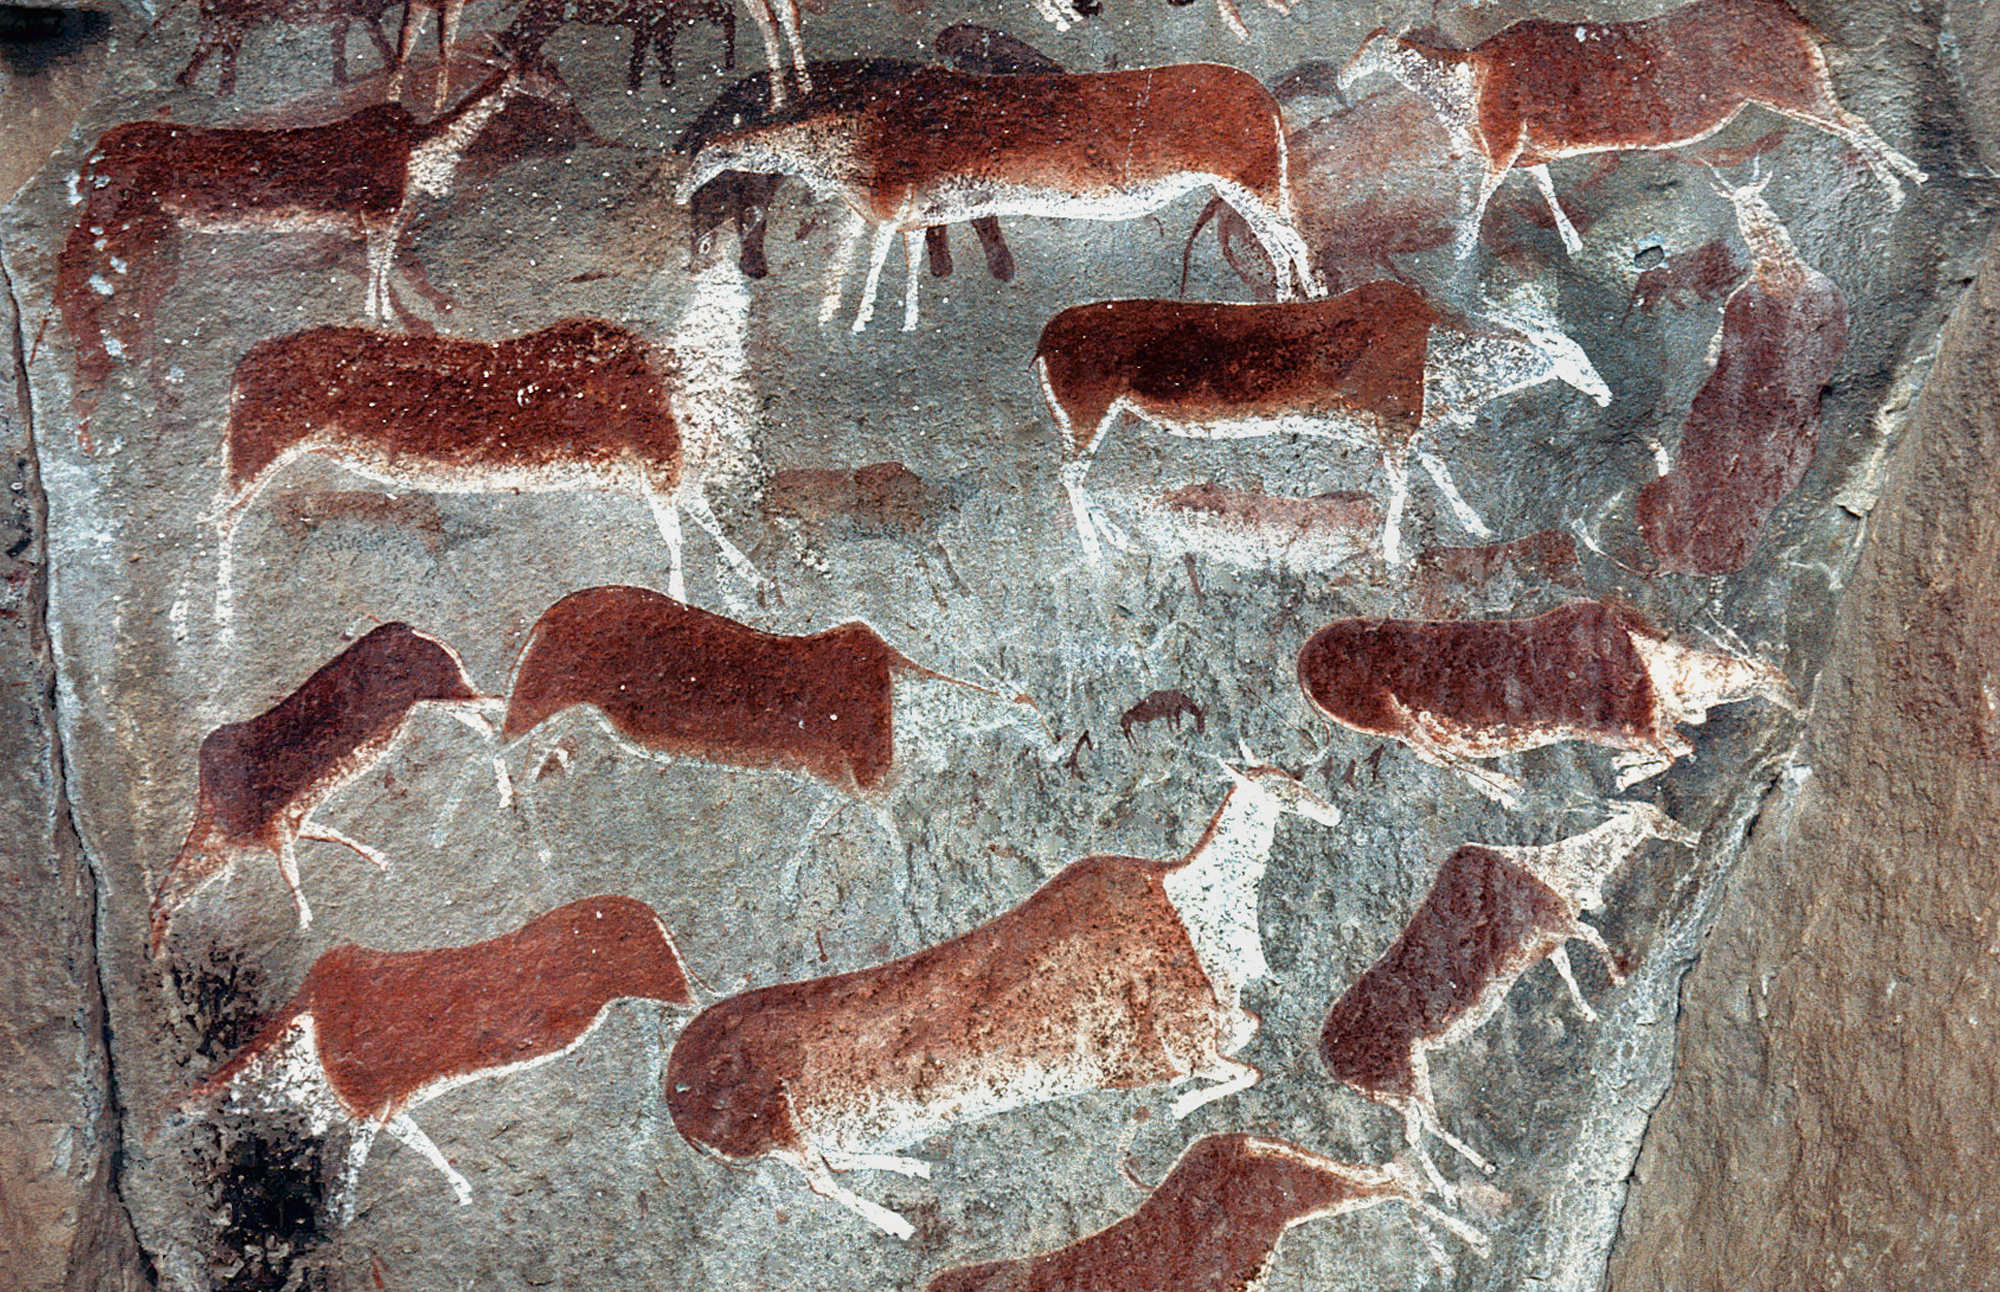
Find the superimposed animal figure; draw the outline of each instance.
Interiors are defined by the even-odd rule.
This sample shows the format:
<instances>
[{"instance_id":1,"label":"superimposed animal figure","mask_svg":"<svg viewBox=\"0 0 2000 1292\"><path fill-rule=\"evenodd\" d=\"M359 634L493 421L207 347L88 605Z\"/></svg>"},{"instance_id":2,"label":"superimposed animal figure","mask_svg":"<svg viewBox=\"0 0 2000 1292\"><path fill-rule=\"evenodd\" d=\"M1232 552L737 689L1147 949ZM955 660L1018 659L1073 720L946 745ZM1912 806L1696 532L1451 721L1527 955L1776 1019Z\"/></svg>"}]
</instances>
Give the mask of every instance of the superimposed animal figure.
<instances>
[{"instance_id":1,"label":"superimposed animal figure","mask_svg":"<svg viewBox=\"0 0 2000 1292\"><path fill-rule=\"evenodd\" d=\"M547 1063L572 1051L594 1030L613 1001L634 997L682 1007L693 1003L682 961L665 927L650 907L630 897L601 894L558 907L507 934L465 946L391 953L347 944L320 955L297 992L245 1046L188 1096L185 1106L286 1104L303 1111L317 1136L337 1127L351 1135L335 1207L343 1224L353 1216L360 1170L383 1129L443 1173L461 1205L471 1202L471 1186L410 1117L410 1109L459 1086Z\"/></svg>"},{"instance_id":2,"label":"superimposed animal figure","mask_svg":"<svg viewBox=\"0 0 2000 1292\"><path fill-rule=\"evenodd\" d=\"M1379 281L1324 300L1285 303L1231 304L1151 300L1106 301L1064 309L1044 329L1034 357L1043 392L1065 442L1061 475L1087 559L1100 560L1099 531L1118 546L1130 545L1091 502L1082 484L1112 427L1126 411L1170 434L1194 438L1240 438L1289 432L1326 436L1363 434L1380 444L1391 491L1382 540L1385 558L1400 561L1400 517L1407 495L1407 459L1423 430L1442 422L1470 422L1491 399L1558 378L1608 405L1611 395L1584 352L1540 310L1495 309L1486 322L1451 319L1411 287ZM1483 535L1486 527L1459 496L1441 459L1417 450L1462 521Z\"/></svg>"},{"instance_id":3,"label":"superimposed animal figure","mask_svg":"<svg viewBox=\"0 0 2000 1292\"><path fill-rule=\"evenodd\" d=\"M293 25L331 24L334 83L346 84L346 39L351 24L361 22L387 66L395 60L380 24L391 0L200 0L199 33L195 51L175 82L190 87L210 57L220 54L216 94L226 97L234 93L237 56L250 31L262 24L272 22Z\"/></svg>"},{"instance_id":4,"label":"superimposed animal figure","mask_svg":"<svg viewBox=\"0 0 2000 1292\"><path fill-rule=\"evenodd\" d=\"M238 363L232 387L222 492L215 512L223 551L218 578L218 606L227 606L231 536L250 502L287 463L308 452L391 486L444 493L564 490L589 487L629 491L645 497L670 552L670 592L685 597L680 515L685 510L709 535L743 581L758 587L764 580L723 532L704 490L704 474L717 457L723 428L691 416L675 355L612 323L575 317L522 336L485 342L336 327L316 328L259 344Z\"/></svg>"},{"instance_id":5,"label":"superimposed animal figure","mask_svg":"<svg viewBox=\"0 0 2000 1292\"><path fill-rule=\"evenodd\" d=\"M813 90L781 107L773 104L768 76L745 77L733 83L678 136L674 151L693 157L710 141L739 130L807 117L819 111L854 111L864 105L873 91L924 66L919 63L885 59L814 62ZM715 250L720 229L732 224L736 235L738 267L749 278L760 279L769 273L765 244L769 211L786 177L782 172L757 173L725 169L688 194L691 264L698 269ZM966 23L940 33L935 49L964 67L995 74L1031 71L1061 71L1060 66L1021 43ZM983 215L971 221L993 278L1010 282L1016 269L995 217ZM942 224L924 230L932 276L947 276L952 271L948 236ZM992 38L983 41L967 32Z\"/></svg>"},{"instance_id":6,"label":"superimposed animal figure","mask_svg":"<svg viewBox=\"0 0 2000 1292\"><path fill-rule=\"evenodd\" d=\"M158 887L151 910L151 947L159 953L174 915L205 887L226 875L244 854L264 853L274 857L295 901L301 927L311 925L311 910L300 886L294 847L300 837L341 844L386 870L381 854L329 827L309 822L310 814L384 757L417 706L433 704L457 707L463 716L487 702L467 677L450 647L399 622L373 629L327 663L278 704L255 717L217 728L200 742L198 805L184 844Z\"/></svg>"},{"instance_id":7,"label":"superimposed animal figure","mask_svg":"<svg viewBox=\"0 0 2000 1292\"><path fill-rule=\"evenodd\" d=\"M1452 149L1452 140L1426 102L1399 85L1372 93L1351 106L1333 110L1290 131L1288 145L1293 206L1301 234L1331 291L1342 292L1372 281L1400 277L1398 259L1448 244L1458 232L1460 214L1455 175L1477 165ZM1189 235L1184 255L1183 296L1187 283L1188 258L1204 226L1213 218L1218 243L1228 264L1265 300L1275 299L1275 270L1243 219L1218 199L1205 208Z\"/></svg>"},{"instance_id":8,"label":"superimposed animal figure","mask_svg":"<svg viewBox=\"0 0 2000 1292\"><path fill-rule=\"evenodd\" d=\"M1598 1017L1582 996L1567 955L1566 942L1579 938L1604 954L1614 983L1624 980L1619 965L1597 930L1579 918L1581 910L1603 906L1602 885L1611 873L1651 837L1693 846L1697 837L1648 804L1625 804L1615 816L1589 832L1542 847L1502 847L1466 844L1446 859L1432 888L1395 942L1333 1005L1321 1030L1319 1055L1334 1080L1403 1114L1406 1136L1435 1185L1449 1198L1451 1191L1424 1146L1423 1131L1436 1135L1485 1171L1492 1169L1476 1152L1441 1126L1429 1075L1427 1052L1460 1042L1499 1010L1515 981L1545 959L1552 962L1585 1017Z\"/></svg>"},{"instance_id":9,"label":"superimposed animal figure","mask_svg":"<svg viewBox=\"0 0 2000 1292\"><path fill-rule=\"evenodd\" d=\"M550 607L536 623L515 668L501 736L513 742L568 708L585 705L597 711L621 739L645 753L756 768L783 769L811 777L845 793L864 794L886 789L898 761L893 683L898 675L934 680L983 697L987 704L1052 750L1045 727L1027 696L1004 697L915 665L863 623L849 623L804 637L767 633L640 587L608 586L573 592Z\"/></svg>"},{"instance_id":10,"label":"superimposed animal figure","mask_svg":"<svg viewBox=\"0 0 2000 1292\"><path fill-rule=\"evenodd\" d=\"M836 1183L834 1172L868 1168L928 1176L929 1164L893 1155L950 1126L1088 1091L1213 1081L1174 1100L1176 1117L1256 1083L1259 1070L1232 1057L1250 1041L1260 1022L1242 1007L1243 987L1266 972L1257 923L1257 891L1281 815L1289 810L1331 825L1338 813L1276 767L1242 771L1194 849L1176 861L1096 856L1073 863L1012 910L944 943L874 968L744 992L705 1009L683 1032L669 1059L665 1097L676 1126L689 1143L728 1162L772 1158L802 1171L810 1187L902 1238L914 1232L903 1218Z\"/></svg>"},{"instance_id":11,"label":"superimposed animal figure","mask_svg":"<svg viewBox=\"0 0 2000 1292\"><path fill-rule=\"evenodd\" d=\"M55 298L74 348L76 402L85 424L116 359L127 355L151 329L152 314L176 272L152 262L177 230L277 232L322 231L366 243L369 270L365 305L370 318L412 317L394 293L389 277L415 199L447 194L464 149L524 82L514 70L497 72L450 111L424 123L394 102L368 107L327 125L281 129L225 129L148 121L123 124L105 133L87 160L79 182L85 201L57 259Z\"/></svg>"},{"instance_id":12,"label":"superimposed animal figure","mask_svg":"<svg viewBox=\"0 0 2000 1292\"><path fill-rule=\"evenodd\" d=\"M501 47L524 59L538 58L548 38L566 23L629 28L634 41L627 74L628 89L636 92L641 86L648 52L656 54L658 83L663 91L675 84L674 52L679 27L703 21L722 28L725 44L725 67L733 69L736 51L736 14L731 0L524 0L514 21L498 36ZM756 79L768 86L769 77Z\"/></svg>"},{"instance_id":13,"label":"superimposed animal figure","mask_svg":"<svg viewBox=\"0 0 2000 1292\"><path fill-rule=\"evenodd\" d=\"M1800 259L1783 224L1761 195L1769 180L1721 192L1732 201L1743 238L1753 254L1752 274L1728 296L1714 347L1714 369L1696 396L1683 427L1677 465L1644 487L1636 504L1641 535L1667 571L1714 575L1738 571L1749 561L1773 509L1798 486L1810 466L1817 445L1822 395L1845 351L1848 317L1847 302L1836 284Z\"/></svg>"},{"instance_id":14,"label":"superimposed animal figure","mask_svg":"<svg viewBox=\"0 0 2000 1292\"><path fill-rule=\"evenodd\" d=\"M1576 739L1620 751L1621 788L1658 774L1693 749L1677 726L1701 723L1712 706L1763 696L1790 707L1796 698L1778 671L1760 662L1675 644L1630 609L1590 600L1533 618L1459 621L1348 619L1334 622L1310 637L1299 656L1297 677L1313 709L1352 730L1401 741L1423 760L1464 774L1484 791L1511 805L1516 783L1472 762Z\"/></svg>"},{"instance_id":15,"label":"superimposed animal figure","mask_svg":"<svg viewBox=\"0 0 2000 1292\"><path fill-rule=\"evenodd\" d=\"M960 1267L933 1276L925 1292L1237 1292L1258 1287L1270 1269L1283 1234L1297 1224L1397 1201L1483 1248L1483 1236L1424 1203L1419 1182L1402 1166L1376 1167L1339 1162L1284 1141L1245 1134L1217 1134L1194 1141L1136 1212L1104 1229L1041 1255Z\"/></svg>"},{"instance_id":16,"label":"superimposed animal figure","mask_svg":"<svg viewBox=\"0 0 2000 1292\"><path fill-rule=\"evenodd\" d=\"M782 173L800 178L821 198L839 197L855 212L854 237L868 224L875 229L867 279L854 326L859 332L871 317L883 267L898 234L906 235L905 330L915 328L920 230L932 225L1009 214L1124 221L1145 214L1198 187L1211 186L1248 220L1259 238L1289 269L1279 293L1289 298L1294 276L1310 293L1320 290L1292 216L1282 116L1270 94L1248 73L1214 64L1195 63L1119 72L985 76L929 67L894 79L854 107L830 106L791 120L724 133L702 147L678 189L682 201L722 172Z\"/></svg>"},{"instance_id":17,"label":"superimposed animal figure","mask_svg":"<svg viewBox=\"0 0 2000 1292\"><path fill-rule=\"evenodd\" d=\"M1529 171L1552 211L1567 251L1580 251L1582 241L1557 200L1547 164L1565 157L1604 152L1676 148L1705 139L1753 103L1836 135L1853 146L1898 206L1904 197L1898 173L1920 183L1928 177L1911 161L1888 146L1865 121L1842 108L1834 94L1817 34L1785 0L1700 0L1657 17L1635 22L1592 24L1538 19L1515 23L1470 49L1452 49L1426 34L1373 32L1340 77L1344 91L1367 74L1390 74L1429 101L1460 147L1481 157L1484 167L1476 203L1459 236L1459 255L1470 255L1487 204L1505 176L1516 167Z\"/></svg>"}]
</instances>

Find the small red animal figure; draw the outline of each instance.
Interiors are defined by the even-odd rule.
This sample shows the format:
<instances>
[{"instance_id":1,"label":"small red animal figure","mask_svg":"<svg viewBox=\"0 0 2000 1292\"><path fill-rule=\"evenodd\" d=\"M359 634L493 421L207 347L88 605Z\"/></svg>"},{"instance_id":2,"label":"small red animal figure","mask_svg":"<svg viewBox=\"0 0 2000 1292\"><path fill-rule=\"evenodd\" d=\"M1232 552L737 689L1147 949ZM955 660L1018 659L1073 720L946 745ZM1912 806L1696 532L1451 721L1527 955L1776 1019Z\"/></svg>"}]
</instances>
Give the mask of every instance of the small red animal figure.
<instances>
[{"instance_id":1,"label":"small red animal figure","mask_svg":"<svg viewBox=\"0 0 2000 1292\"><path fill-rule=\"evenodd\" d=\"M1724 240L1714 239L1639 274L1627 315L1635 308L1650 314L1663 302L1679 307L1687 305L1686 296L1691 294L1697 301L1708 302L1727 296L1742 279L1745 271Z\"/></svg>"},{"instance_id":2,"label":"small red animal figure","mask_svg":"<svg viewBox=\"0 0 2000 1292\"><path fill-rule=\"evenodd\" d=\"M844 792L864 794L886 788L897 761L892 683L896 674L911 674L983 691L915 665L858 621L797 638L767 633L640 587L610 586L581 590L558 601L536 622L516 666L501 736L514 741L565 709L585 704L598 711L618 735L642 752L756 768L777 768L805 774ZM1011 700L1031 732L1040 727L1026 695Z\"/></svg>"},{"instance_id":3,"label":"small red animal figure","mask_svg":"<svg viewBox=\"0 0 2000 1292\"><path fill-rule=\"evenodd\" d=\"M1331 825L1339 814L1277 768L1254 767L1241 774L1196 846L1177 861L1096 856L1075 862L1011 911L944 943L874 968L747 991L709 1007L685 1028L670 1057L665 1097L676 1126L689 1143L730 1163L769 1157L800 1170L811 1188L901 1238L914 1232L900 1216L836 1184L833 1172L879 1168L928 1177L929 1164L892 1155L948 1127L1082 1092L1211 1081L1174 1100L1176 1117L1256 1083L1259 1070L1232 1057L1254 1037L1260 1021L1241 1006L1244 985L1266 972L1256 917L1257 892L1281 814L1291 811Z\"/></svg>"},{"instance_id":4,"label":"small red animal figure","mask_svg":"<svg viewBox=\"0 0 2000 1292\"><path fill-rule=\"evenodd\" d=\"M74 346L77 404L86 423L115 360L139 344L139 332L117 335L113 320L131 320L150 333L152 313L175 273L150 262L178 229L280 232L322 230L366 243L369 269L365 307L372 318L412 317L396 297L389 279L412 206L419 195L445 195L467 145L502 107L521 81L513 71L498 72L448 113L421 123L397 103L371 106L328 125L268 130L207 128L149 121L116 126L99 140L79 180L85 203L57 259L55 298Z\"/></svg>"},{"instance_id":5,"label":"small red animal figure","mask_svg":"<svg viewBox=\"0 0 2000 1292\"><path fill-rule=\"evenodd\" d=\"M1124 712L1119 719L1121 731L1128 744L1133 744L1132 730L1135 725L1152 723L1163 719L1168 721L1171 729L1178 733L1183 716L1192 717L1197 734L1205 733L1205 720L1203 710L1189 697L1179 690L1154 690Z\"/></svg>"},{"instance_id":6,"label":"small red animal figure","mask_svg":"<svg viewBox=\"0 0 2000 1292\"><path fill-rule=\"evenodd\" d=\"M1388 73L1428 100L1462 149L1473 152L1485 163L1478 198L1459 240L1459 254L1469 256L1490 197L1511 169L1525 168L1541 190L1571 255L1582 242L1556 198L1547 163L1561 158L1602 152L1673 149L1707 138L1753 103L1833 134L1853 145L1899 207L1903 195L1898 173L1920 183L1928 177L1910 160L1889 147L1862 119L1842 109L1833 91L1817 34L1785 0L1699 0L1657 17L1635 22L1596 24L1532 20L1515 23L1469 50L1449 48L1422 34L1372 33L1341 76L1343 90L1370 73Z\"/></svg>"},{"instance_id":7,"label":"small red animal figure","mask_svg":"<svg viewBox=\"0 0 2000 1292\"><path fill-rule=\"evenodd\" d=\"M1692 749L1677 724L1702 722L1709 707L1762 695L1791 706L1793 692L1776 671L1763 663L1673 644L1632 610L1601 602L1579 602L1531 619L1448 621L1346 619L1334 622L1309 638L1297 661L1300 684L1312 708L1337 723L1366 734L1397 739L1426 761L1461 773L1505 804L1519 785L1470 762L1575 739L1620 750L1621 788L1658 774Z\"/></svg>"},{"instance_id":8,"label":"small red animal figure","mask_svg":"<svg viewBox=\"0 0 2000 1292\"><path fill-rule=\"evenodd\" d=\"M1382 539L1385 558L1400 561L1400 515L1407 496L1407 458L1422 431L1441 422L1469 421L1492 399L1557 377L1607 405L1611 395L1582 349L1533 306L1496 310L1486 324L1449 319L1413 287L1380 281L1322 300L1268 304L1229 304L1155 300L1108 300L1062 310L1044 329L1034 357L1037 372L1068 457L1061 474L1087 560L1101 560L1097 531L1121 547L1130 542L1095 509L1082 484L1111 429L1126 411L1171 434L1194 438L1235 438L1292 432L1330 437L1340 432L1366 433L1382 445L1391 496ZM1481 534L1486 527L1459 496L1441 459L1417 451L1462 520Z\"/></svg>"},{"instance_id":9,"label":"small red animal figure","mask_svg":"<svg viewBox=\"0 0 2000 1292\"><path fill-rule=\"evenodd\" d=\"M190 87L211 55L221 54L216 93L224 98L234 93L237 55L250 30L269 22L303 26L330 23L335 85L346 85L346 39L351 23L361 21L386 65L395 61L380 24L391 0L200 0L197 48L175 82Z\"/></svg>"},{"instance_id":10,"label":"small red animal figure","mask_svg":"<svg viewBox=\"0 0 2000 1292\"><path fill-rule=\"evenodd\" d=\"M410 1117L409 1110L456 1087L547 1063L578 1048L615 1000L636 998L683 1006L693 1004L681 958L654 910L631 897L602 894L557 907L508 934L464 946L391 953L345 944L320 955L292 999L240 1050L190 1094L185 1105L214 1105L234 1095L248 1102L275 1100L299 1106L319 1136L338 1125L353 1135L336 1195L342 1224L352 1218L360 1170L381 1130L413 1149L445 1175L461 1205L471 1202L471 1186Z\"/></svg>"},{"instance_id":11,"label":"small red animal figure","mask_svg":"<svg viewBox=\"0 0 2000 1292\"><path fill-rule=\"evenodd\" d=\"M908 235L904 330L915 328L920 231L931 225L1011 214L1110 220L1135 219L1200 186L1211 186L1246 218L1274 258L1287 264L1279 295L1289 298L1294 275L1312 293L1320 290L1292 216L1282 115L1267 90L1248 73L1214 64L1196 63L1137 70L1081 74L980 75L930 67L896 78L858 103L805 104L800 115L719 135L702 146L678 191L682 202L723 171L796 175L822 197L838 196L876 233L855 331L866 327L890 249L899 233ZM1113 143L1103 123L1123 122Z\"/></svg>"},{"instance_id":12,"label":"small red animal figure","mask_svg":"<svg viewBox=\"0 0 2000 1292\"><path fill-rule=\"evenodd\" d=\"M1597 1017L1578 988L1564 944L1579 938L1603 953L1615 984L1624 980L1617 962L1597 930L1577 917L1583 909L1603 906L1603 881L1648 838L1665 838L1692 847L1698 838L1648 804L1621 804L1619 814L1587 833L1541 847L1462 846L1447 859L1430 891L1395 942L1332 1006L1321 1032L1319 1057L1336 1081L1403 1114L1406 1136L1433 1182L1449 1198L1452 1192L1423 1145L1427 1129L1485 1171L1493 1168L1440 1124L1430 1080L1427 1053L1461 1041L1497 1012L1515 981L1545 958L1553 963L1581 1012L1594 1021Z\"/></svg>"},{"instance_id":13,"label":"small red animal figure","mask_svg":"<svg viewBox=\"0 0 2000 1292\"><path fill-rule=\"evenodd\" d=\"M1681 435L1678 464L1644 487L1636 505L1641 534L1666 571L1711 575L1730 574L1748 563L1772 510L1800 484L1812 461L1818 438L1822 394L1838 366L1846 344L1848 309L1839 287L1799 258L1782 223L1761 196L1762 183L1721 192L1733 202L1741 232L1753 255L1752 274L1729 296L1713 350L1715 367L1694 400Z\"/></svg>"},{"instance_id":14,"label":"small red animal figure","mask_svg":"<svg viewBox=\"0 0 2000 1292\"><path fill-rule=\"evenodd\" d=\"M310 927L311 912L300 886L294 849L300 837L338 843L386 869L387 861L374 850L307 818L332 796L381 760L419 705L475 706L486 704L450 647L399 622L375 628L320 668L285 699L258 716L214 729L200 745L198 803L195 818L152 903L151 943L157 955L175 913L207 885L225 876L244 853L273 855L296 903L301 927Z\"/></svg>"},{"instance_id":15,"label":"small red animal figure","mask_svg":"<svg viewBox=\"0 0 2000 1292\"><path fill-rule=\"evenodd\" d=\"M925 1292L1241 1292L1262 1286L1284 1233L1297 1224L1397 1201L1484 1249L1484 1237L1423 1203L1420 1185L1402 1166L1374 1167L1338 1162L1283 1141L1244 1134L1217 1134L1192 1142L1137 1212L1100 1231L1040 1255L959 1267L933 1276Z\"/></svg>"},{"instance_id":16,"label":"small red animal figure","mask_svg":"<svg viewBox=\"0 0 2000 1292\"><path fill-rule=\"evenodd\" d=\"M595 487L635 492L647 500L670 553L669 588L675 597L685 597L680 517L684 509L707 531L738 576L755 588L765 581L722 531L704 490L703 468L715 461L726 427L677 417L674 405L685 393L674 356L616 324L574 317L522 336L487 342L324 326L258 344L238 364L232 385L223 487L215 512L222 552L218 577L218 619L228 621L231 537L251 501L292 459L311 452L387 485L439 493L540 491Z\"/></svg>"}]
</instances>

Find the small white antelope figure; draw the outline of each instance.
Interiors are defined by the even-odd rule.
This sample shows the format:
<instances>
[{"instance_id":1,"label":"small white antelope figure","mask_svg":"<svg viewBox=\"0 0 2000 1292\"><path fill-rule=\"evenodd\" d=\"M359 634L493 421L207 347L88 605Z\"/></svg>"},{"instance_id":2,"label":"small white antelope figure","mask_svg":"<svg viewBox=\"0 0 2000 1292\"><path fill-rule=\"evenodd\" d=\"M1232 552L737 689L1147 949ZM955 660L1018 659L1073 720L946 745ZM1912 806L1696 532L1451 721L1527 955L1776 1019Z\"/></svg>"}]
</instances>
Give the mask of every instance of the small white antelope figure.
<instances>
[{"instance_id":1,"label":"small white antelope figure","mask_svg":"<svg viewBox=\"0 0 2000 1292\"><path fill-rule=\"evenodd\" d=\"M948 1127L1084 1092L1210 1081L1174 1100L1176 1118L1258 1082L1260 1071L1233 1058L1256 1034L1260 1020L1241 1006L1244 986L1267 972L1257 925L1257 894L1281 814L1290 811L1330 825L1339 815L1290 775L1274 767L1252 766L1241 773L1192 851L1175 861L1099 856L1072 863L1017 907L947 942L870 969L746 991L709 1007L685 1028L670 1057L665 1099L676 1126L691 1144L727 1162L771 1158L799 1169L813 1189L900 1238L914 1233L904 1218L835 1182L834 1172L866 1168L928 1177L929 1163L895 1155Z\"/></svg>"},{"instance_id":2,"label":"small white antelope figure","mask_svg":"<svg viewBox=\"0 0 2000 1292\"><path fill-rule=\"evenodd\" d=\"M1658 17L1637 22L1590 24L1536 20L1517 22L1470 49L1454 49L1418 32L1391 37L1383 28L1371 34L1340 76L1343 90L1367 74L1387 73L1427 99L1460 146L1483 159L1485 167L1476 204L1458 238L1459 255L1470 255L1488 202L1510 169L1526 169L1539 186L1571 255L1582 242L1557 199L1547 163L1561 158L1604 152L1671 149L1706 139L1753 103L1838 136L1853 146L1899 207L1904 197L1898 173L1920 183L1928 177L1913 162L1887 145L1863 119L1843 109L1834 94L1817 34L1785 0L1699 0Z\"/></svg>"},{"instance_id":3,"label":"small white antelope figure","mask_svg":"<svg viewBox=\"0 0 2000 1292\"><path fill-rule=\"evenodd\" d=\"M1255 77L1228 66L1194 63L1135 70L1084 74L979 74L927 67L885 84L864 99L810 99L789 119L719 135L701 149L677 191L681 202L722 172L780 173L802 179L819 197L840 197L874 234L869 268L853 330L866 328L887 258L898 234L905 235L908 268L903 329L915 328L924 229L1001 214L1125 221L1149 213L1202 186L1210 186L1244 217L1275 263L1288 267L1279 277L1280 299L1291 299L1295 280L1309 295L1322 293L1292 212L1284 123L1277 102ZM853 254L851 236L840 260ZM837 295L821 319L830 319Z\"/></svg>"}]
</instances>

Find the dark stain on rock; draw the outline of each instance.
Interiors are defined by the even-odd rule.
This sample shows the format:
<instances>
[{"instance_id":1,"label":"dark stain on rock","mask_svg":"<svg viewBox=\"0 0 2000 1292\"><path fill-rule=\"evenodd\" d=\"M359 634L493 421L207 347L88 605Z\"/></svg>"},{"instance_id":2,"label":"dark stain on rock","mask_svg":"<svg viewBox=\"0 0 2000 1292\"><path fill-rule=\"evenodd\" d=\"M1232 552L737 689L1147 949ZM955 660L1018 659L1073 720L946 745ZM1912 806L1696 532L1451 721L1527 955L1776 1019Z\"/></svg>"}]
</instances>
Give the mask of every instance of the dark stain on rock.
<instances>
[{"instance_id":1,"label":"dark stain on rock","mask_svg":"<svg viewBox=\"0 0 2000 1292\"><path fill-rule=\"evenodd\" d=\"M335 1161L328 1141L311 1135L302 1115L268 1114L252 1118L225 1114L203 1124L189 1152L196 1162L196 1178L216 1222L209 1252L218 1292L330 1292L328 1180Z\"/></svg>"}]
</instances>

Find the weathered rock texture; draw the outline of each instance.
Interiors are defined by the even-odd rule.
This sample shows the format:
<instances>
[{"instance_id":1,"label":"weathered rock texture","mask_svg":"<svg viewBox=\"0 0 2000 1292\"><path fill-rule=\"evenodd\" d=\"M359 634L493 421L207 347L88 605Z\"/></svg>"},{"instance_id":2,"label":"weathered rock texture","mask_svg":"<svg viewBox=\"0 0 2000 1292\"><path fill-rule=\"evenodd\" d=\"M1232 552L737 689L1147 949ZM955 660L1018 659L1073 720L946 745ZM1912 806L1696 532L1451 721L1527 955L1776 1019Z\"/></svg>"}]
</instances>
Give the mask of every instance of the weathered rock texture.
<instances>
[{"instance_id":1,"label":"weathered rock texture","mask_svg":"<svg viewBox=\"0 0 2000 1292\"><path fill-rule=\"evenodd\" d=\"M97 974L95 884L71 822L55 714L57 683L46 628L45 511L29 410L23 386L10 381L0 389L0 442L6 491L0 498L0 732L8 733L0 751L0 1057L0 1285L26 1292L147 1286L152 1281L115 1185L120 1113L107 1052L104 1001ZM0 296L0 346L14 353L0 365L19 371L23 338L11 291Z\"/></svg>"},{"instance_id":2,"label":"weathered rock texture","mask_svg":"<svg viewBox=\"0 0 2000 1292\"><path fill-rule=\"evenodd\" d=\"M1993 842L2000 815L2000 509L1994 497L2000 470L2000 243L1993 244L1976 284L1962 296L1906 435L1891 455L1796 762L1762 814L1685 989L1674 1086L1650 1126L1610 1277L1617 1291L2000 1287L2000 1125L1992 1114L2000 1093L2000 859Z\"/></svg>"}]
</instances>

